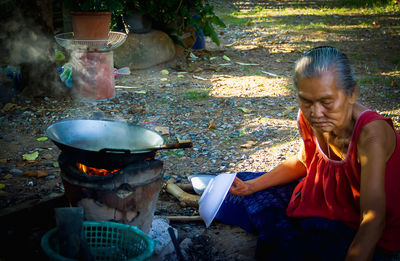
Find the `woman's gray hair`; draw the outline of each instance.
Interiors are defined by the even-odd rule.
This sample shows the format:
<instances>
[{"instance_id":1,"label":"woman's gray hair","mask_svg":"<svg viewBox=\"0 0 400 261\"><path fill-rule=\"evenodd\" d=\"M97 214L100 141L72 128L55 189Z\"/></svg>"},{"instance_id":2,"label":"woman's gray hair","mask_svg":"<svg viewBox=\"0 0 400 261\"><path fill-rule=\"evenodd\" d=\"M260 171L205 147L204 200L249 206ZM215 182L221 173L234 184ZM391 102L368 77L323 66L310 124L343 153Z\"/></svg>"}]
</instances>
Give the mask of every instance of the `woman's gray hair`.
<instances>
[{"instance_id":1,"label":"woman's gray hair","mask_svg":"<svg viewBox=\"0 0 400 261\"><path fill-rule=\"evenodd\" d=\"M350 96L353 92L356 85L357 84L355 80L347 57L344 53L333 47L327 46L320 46L322 47L317 47L310 50L304 54L296 61L294 75L293 79L295 87L298 88L298 78L307 78L320 77L323 73L328 72L335 72L338 78L338 85L337 87L342 89L346 94Z\"/></svg>"}]
</instances>

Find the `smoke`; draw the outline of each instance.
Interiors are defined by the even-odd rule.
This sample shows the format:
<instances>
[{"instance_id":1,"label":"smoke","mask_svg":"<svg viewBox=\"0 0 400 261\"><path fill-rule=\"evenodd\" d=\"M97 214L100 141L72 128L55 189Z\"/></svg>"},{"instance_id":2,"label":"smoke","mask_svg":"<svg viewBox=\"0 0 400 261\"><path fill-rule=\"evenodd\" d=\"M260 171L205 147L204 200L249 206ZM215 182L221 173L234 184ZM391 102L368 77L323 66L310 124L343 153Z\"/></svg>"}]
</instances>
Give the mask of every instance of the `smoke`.
<instances>
[{"instance_id":1,"label":"smoke","mask_svg":"<svg viewBox=\"0 0 400 261\"><path fill-rule=\"evenodd\" d=\"M21 9L16 8L13 13L3 25L3 31L6 36L4 40L4 47L7 51L6 64L19 67L21 75L21 81L17 88L22 90L22 94L29 97L58 96L63 95L67 92L66 88L62 86L55 61L55 41L52 34L52 29L48 27L45 23L38 18L38 14L33 14Z\"/></svg>"},{"instance_id":2,"label":"smoke","mask_svg":"<svg viewBox=\"0 0 400 261\"><path fill-rule=\"evenodd\" d=\"M24 96L54 96L71 95L76 99L105 99L114 97L113 56L111 52L106 52L98 53L81 51L70 51L71 47L62 51L72 59L63 61L72 65L72 88L67 87L61 80L57 67L62 65L56 63L56 57L55 50L62 48L56 42L51 28L45 23L44 18L39 20L37 14L33 15L24 9L15 9L14 13L3 25L6 38L4 42L5 49L7 50L7 61L8 65L19 66L22 78L21 84Z\"/></svg>"},{"instance_id":3,"label":"smoke","mask_svg":"<svg viewBox=\"0 0 400 261\"><path fill-rule=\"evenodd\" d=\"M17 9L14 13L12 19L5 23L4 28L7 36L5 48L9 51L9 63L15 65L20 65L24 63L30 63L53 62L55 61L54 49L54 39L48 34L44 34L42 27L35 23L34 18L24 17L21 13L21 11Z\"/></svg>"}]
</instances>

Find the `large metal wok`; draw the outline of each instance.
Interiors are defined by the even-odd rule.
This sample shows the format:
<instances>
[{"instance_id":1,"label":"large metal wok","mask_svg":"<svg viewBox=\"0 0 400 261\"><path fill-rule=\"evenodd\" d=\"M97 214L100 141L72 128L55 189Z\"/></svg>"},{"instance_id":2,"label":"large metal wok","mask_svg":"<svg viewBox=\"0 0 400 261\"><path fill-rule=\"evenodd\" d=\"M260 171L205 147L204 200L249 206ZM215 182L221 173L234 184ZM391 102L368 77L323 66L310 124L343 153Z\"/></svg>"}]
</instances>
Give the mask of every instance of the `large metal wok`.
<instances>
[{"instance_id":1,"label":"large metal wok","mask_svg":"<svg viewBox=\"0 0 400 261\"><path fill-rule=\"evenodd\" d=\"M92 167L109 169L122 167L136 161L144 160L155 156L156 150L163 149L185 148L192 147L192 142L183 143L165 144L165 140L159 133L140 126L117 121L103 120L77 119L79 120L66 120L55 123L48 127L46 131L47 136L54 142L57 147L78 162Z\"/></svg>"}]
</instances>

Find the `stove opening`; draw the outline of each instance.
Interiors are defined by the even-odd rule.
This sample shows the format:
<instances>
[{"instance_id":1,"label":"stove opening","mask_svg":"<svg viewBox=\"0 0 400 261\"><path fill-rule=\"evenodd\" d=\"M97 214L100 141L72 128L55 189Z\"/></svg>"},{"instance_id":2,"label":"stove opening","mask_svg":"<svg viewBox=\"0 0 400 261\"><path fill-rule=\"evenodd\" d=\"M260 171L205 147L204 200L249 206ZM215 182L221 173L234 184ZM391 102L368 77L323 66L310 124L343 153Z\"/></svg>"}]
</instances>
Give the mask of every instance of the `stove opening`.
<instances>
[{"instance_id":1,"label":"stove opening","mask_svg":"<svg viewBox=\"0 0 400 261\"><path fill-rule=\"evenodd\" d=\"M85 165L80 163L76 163L77 168L83 172L91 176L104 176L109 175L116 172L120 170L121 169L110 169L112 170L106 169L102 169L91 167Z\"/></svg>"}]
</instances>

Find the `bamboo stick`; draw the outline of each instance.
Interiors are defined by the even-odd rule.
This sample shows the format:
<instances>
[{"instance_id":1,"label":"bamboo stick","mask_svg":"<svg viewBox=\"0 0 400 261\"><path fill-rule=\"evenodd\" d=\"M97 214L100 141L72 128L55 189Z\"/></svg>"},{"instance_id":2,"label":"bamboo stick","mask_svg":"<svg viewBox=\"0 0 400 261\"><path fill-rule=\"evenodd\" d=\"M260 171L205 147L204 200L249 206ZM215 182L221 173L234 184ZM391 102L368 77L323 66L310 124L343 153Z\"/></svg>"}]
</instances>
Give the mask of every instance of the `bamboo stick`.
<instances>
[{"instance_id":1,"label":"bamboo stick","mask_svg":"<svg viewBox=\"0 0 400 261\"><path fill-rule=\"evenodd\" d=\"M180 221L184 222L197 221L202 221L202 218L199 216L166 216L164 217L171 221Z\"/></svg>"}]
</instances>

